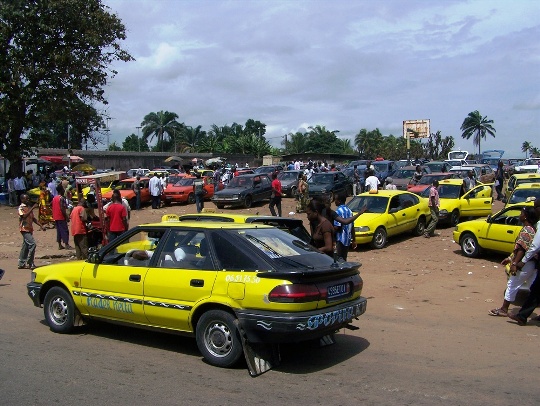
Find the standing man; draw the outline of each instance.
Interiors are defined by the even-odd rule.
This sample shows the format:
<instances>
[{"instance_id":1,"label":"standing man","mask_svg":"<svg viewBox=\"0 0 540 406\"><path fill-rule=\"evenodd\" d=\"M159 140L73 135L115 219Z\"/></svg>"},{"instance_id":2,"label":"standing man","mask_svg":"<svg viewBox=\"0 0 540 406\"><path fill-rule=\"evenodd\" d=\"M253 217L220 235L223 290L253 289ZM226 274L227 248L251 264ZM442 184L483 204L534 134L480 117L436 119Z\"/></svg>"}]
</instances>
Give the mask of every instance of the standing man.
<instances>
[{"instance_id":1,"label":"standing man","mask_svg":"<svg viewBox=\"0 0 540 406\"><path fill-rule=\"evenodd\" d=\"M495 189L497 193L497 200L502 200L503 195L502 192L504 180L504 163L500 160L499 160L497 168L495 175Z\"/></svg>"},{"instance_id":2,"label":"standing man","mask_svg":"<svg viewBox=\"0 0 540 406\"><path fill-rule=\"evenodd\" d=\"M530 287L530 292L519 311L517 313L513 314L508 313L508 317L518 323L518 325L523 326L527 324L527 320L540 303L540 279L539 272L537 272L536 277ZM520 262L511 264L519 270L522 269L527 262L531 261L535 261L537 256L540 251L540 232L538 232L538 228L540 225L540 220L536 225L537 231L529 248ZM540 199L535 199L534 208L537 215L540 216Z\"/></svg>"},{"instance_id":3,"label":"standing man","mask_svg":"<svg viewBox=\"0 0 540 406\"><path fill-rule=\"evenodd\" d=\"M70 216L71 230L73 237L76 254L77 259L82 260L88 258L88 240L86 223L87 219L87 204L85 199L80 199L77 206L72 211Z\"/></svg>"},{"instance_id":4,"label":"standing man","mask_svg":"<svg viewBox=\"0 0 540 406\"><path fill-rule=\"evenodd\" d=\"M333 225L336 230L336 250L337 258L341 258L346 261L349 249L349 247L356 248L354 224L343 224L334 219ZM345 205L346 197L345 193L338 193L335 198L335 203L337 207L336 214L343 219L353 218L353 212Z\"/></svg>"},{"instance_id":5,"label":"standing man","mask_svg":"<svg viewBox=\"0 0 540 406\"><path fill-rule=\"evenodd\" d=\"M272 190L271 197L269 207L272 216L282 216L282 209L281 205L282 195L282 186L280 181L277 177L277 173L273 171L272 176L272 184L271 182ZM278 210L278 214L277 215L274 209L274 206L276 206Z\"/></svg>"},{"instance_id":6,"label":"standing man","mask_svg":"<svg viewBox=\"0 0 540 406\"><path fill-rule=\"evenodd\" d=\"M193 183L196 207L197 213L200 213L204 207L204 197L206 190L205 192L204 185L204 181L201 177L200 171L196 173L196 178Z\"/></svg>"},{"instance_id":7,"label":"standing man","mask_svg":"<svg viewBox=\"0 0 540 406\"><path fill-rule=\"evenodd\" d=\"M28 205L28 195L22 193L21 198L21 203L18 209L19 221L19 229L23 238L23 242L20 253L18 263L18 269L32 269L36 268L34 261L36 247L36 243L33 234L33 223L37 224L43 232L44 230L43 226L36 220L33 214L33 210L38 206L37 203L30 207Z\"/></svg>"},{"instance_id":8,"label":"standing man","mask_svg":"<svg viewBox=\"0 0 540 406\"><path fill-rule=\"evenodd\" d=\"M467 192L472 189L476 186L476 182L474 178L474 174L473 171L469 171L468 174L468 176L464 179L465 189L466 189L465 192Z\"/></svg>"},{"instance_id":9,"label":"standing man","mask_svg":"<svg viewBox=\"0 0 540 406\"><path fill-rule=\"evenodd\" d=\"M429 200L428 205L430 209L431 217L430 223L428 225L425 230L424 237L429 238L434 235L434 231L439 217L439 204L440 206L438 190L439 182L436 180L434 180L430 188L429 195Z\"/></svg>"},{"instance_id":10,"label":"standing man","mask_svg":"<svg viewBox=\"0 0 540 406\"><path fill-rule=\"evenodd\" d=\"M135 180L132 185L132 188L135 194L136 200L136 205L135 209L138 210L140 210L141 203L140 190L141 188L140 175L137 175Z\"/></svg>"},{"instance_id":11,"label":"standing man","mask_svg":"<svg viewBox=\"0 0 540 406\"><path fill-rule=\"evenodd\" d=\"M107 208L105 213L106 215L106 221L108 232L108 239L110 243L112 241L119 236L128 229L127 211L121 200L121 195L119 190L113 190L112 198L112 202Z\"/></svg>"},{"instance_id":12,"label":"standing man","mask_svg":"<svg viewBox=\"0 0 540 406\"><path fill-rule=\"evenodd\" d=\"M155 171L152 177L149 182L149 188L151 196L152 202L152 209L158 209L160 206L160 198L162 191L162 187L160 179L156 175Z\"/></svg>"},{"instance_id":13,"label":"standing man","mask_svg":"<svg viewBox=\"0 0 540 406\"><path fill-rule=\"evenodd\" d=\"M377 176L375 176L373 171L369 169L366 170L365 187L365 191L367 191L373 193L377 193L380 183L380 181Z\"/></svg>"},{"instance_id":14,"label":"standing man","mask_svg":"<svg viewBox=\"0 0 540 406\"><path fill-rule=\"evenodd\" d=\"M7 181L7 185L9 197L9 204L12 208L13 207L17 205L17 195L15 187L15 183L13 177L9 176Z\"/></svg>"},{"instance_id":15,"label":"standing man","mask_svg":"<svg viewBox=\"0 0 540 406\"><path fill-rule=\"evenodd\" d=\"M69 244L69 234L68 225L67 204L66 200L64 196L64 189L60 183L56 188L57 194L53 199L51 204L53 220L55 221L55 225L57 232L57 241L59 250L66 249L74 249ZM64 242L65 247L60 243Z\"/></svg>"},{"instance_id":16,"label":"standing man","mask_svg":"<svg viewBox=\"0 0 540 406\"><path fill-rule=\"evenodd\" d=\"M14 187L16 192L17 198L17 204L22 201L21 200L21 195L25 193L26 191L26 181L25 177L21 174L19 174L19 176L14 179Z\"/></svg>"},{"instance_id":17,"label":"standing man","mask_svg":"<svg viewBox=\"0 0 540 406\"><path fill-rule=\"evenodd\" d=\"M354 180L353 187L353 195L357 195L359 190L360 191L361 191L360 180L360 175L357 164L356 166L355 164L353 167L353 176Z\"/></svg>"}]
</instances>

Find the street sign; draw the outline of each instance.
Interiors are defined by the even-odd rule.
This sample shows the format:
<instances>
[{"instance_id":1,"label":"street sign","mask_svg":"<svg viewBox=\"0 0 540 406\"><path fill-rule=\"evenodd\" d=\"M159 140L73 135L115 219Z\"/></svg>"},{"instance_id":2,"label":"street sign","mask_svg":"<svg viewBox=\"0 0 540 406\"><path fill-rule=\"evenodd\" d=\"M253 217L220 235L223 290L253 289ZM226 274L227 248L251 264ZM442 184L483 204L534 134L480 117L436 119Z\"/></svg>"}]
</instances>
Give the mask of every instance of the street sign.
<instances>
[{"instance_id":1,"label":"street sign","mask_svg":"<svg viewBox=\"0 0 540 406\"><path fill-rule=\"evenodd\" d=\"M430 119L424 120L407 120L403 121L403 137L406 138L409 134L409 139L426 138L430 137Z\"/></svg>"}]
</instances>

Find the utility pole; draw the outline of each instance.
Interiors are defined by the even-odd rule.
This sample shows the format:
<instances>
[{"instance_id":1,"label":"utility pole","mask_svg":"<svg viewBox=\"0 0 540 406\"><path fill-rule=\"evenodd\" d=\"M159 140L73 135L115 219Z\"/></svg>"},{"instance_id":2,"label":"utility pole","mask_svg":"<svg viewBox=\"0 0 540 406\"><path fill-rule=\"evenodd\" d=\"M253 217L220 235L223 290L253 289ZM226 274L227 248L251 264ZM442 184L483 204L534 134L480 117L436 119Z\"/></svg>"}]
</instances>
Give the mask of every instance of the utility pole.
<instances>
[{"instance_id":1,"label":"utility pole","mask_svg":"<svg viewBox=\"0 0 540 406\"><path fill-rule=\"evenodd\" d=\"M138 141L139 153L141 150L140 139L139 135L139 131L141 127L142 126L136 126L137 132L138 130L137 137Z\"/></svg>"}]
</instances>

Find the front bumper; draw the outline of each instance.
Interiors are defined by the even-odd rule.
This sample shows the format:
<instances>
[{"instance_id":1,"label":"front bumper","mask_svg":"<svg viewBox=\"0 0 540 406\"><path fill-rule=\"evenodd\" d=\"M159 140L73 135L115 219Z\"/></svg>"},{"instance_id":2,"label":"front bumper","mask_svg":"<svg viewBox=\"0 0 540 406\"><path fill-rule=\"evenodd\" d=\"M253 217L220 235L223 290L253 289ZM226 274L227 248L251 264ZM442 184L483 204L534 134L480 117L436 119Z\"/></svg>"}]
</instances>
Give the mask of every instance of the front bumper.
<instances>
[{"instance_id":1,"label":"front bumper","mask_svg":"<svg viewBox=\"0 0 540 406\"><path fill-rule=\"evenodd\" d=\"M269 343L282 343L299 342L318 338L334 332L348 325L354 319L365 313L367 305L367 298L361 297L351 302L348 302L322 309L307 312L291 313L282 313L263 311L255 311L247 309L237 310L236 314L242 327L250 342Z\"/></svg>"},{"instance_id":2,"label":"front bumper","mask_svg":"<svg viewBox=\"0 0 540 406\"><path fill-rule=\"evenodd\" d=\"M36 307L41 307L40 294L42 286L42 284L33 282L31 282L27 284L27 288L28 294L32 301Z\"/></svg>"}]
</instances>

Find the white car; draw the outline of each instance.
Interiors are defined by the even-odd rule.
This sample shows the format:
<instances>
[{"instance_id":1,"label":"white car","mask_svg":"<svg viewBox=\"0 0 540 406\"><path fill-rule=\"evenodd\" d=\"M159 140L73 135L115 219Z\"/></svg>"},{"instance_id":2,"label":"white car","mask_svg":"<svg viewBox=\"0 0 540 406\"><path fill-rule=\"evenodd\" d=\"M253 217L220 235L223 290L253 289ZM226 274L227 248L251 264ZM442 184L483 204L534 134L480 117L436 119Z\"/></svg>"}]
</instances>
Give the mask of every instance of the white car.
<instances>
[{"instance_id":1,"label":"white car","mask_svg":"<svg viewBox=\"0 0 540 406\"><path fill-rule=\"evenodd\" d=\"M530 158L526 160L521 164L514 167L514 173L540 173L540 158Z\"/></svg>"}]
</instances>

